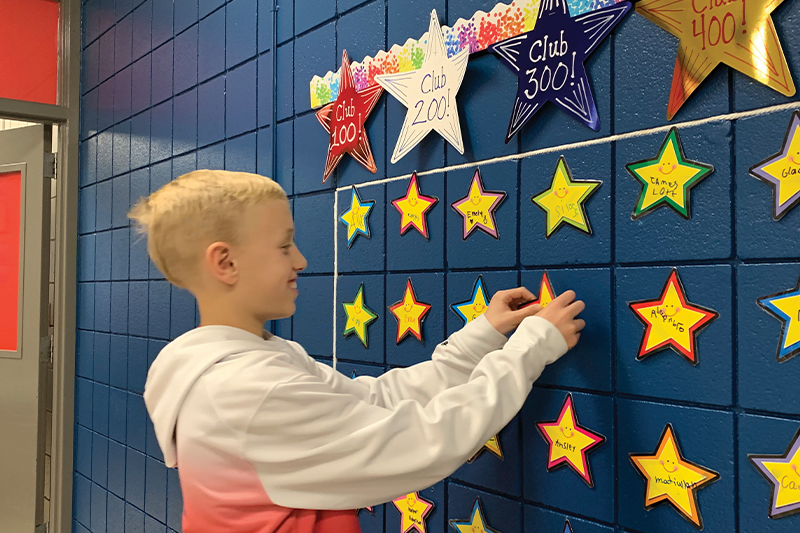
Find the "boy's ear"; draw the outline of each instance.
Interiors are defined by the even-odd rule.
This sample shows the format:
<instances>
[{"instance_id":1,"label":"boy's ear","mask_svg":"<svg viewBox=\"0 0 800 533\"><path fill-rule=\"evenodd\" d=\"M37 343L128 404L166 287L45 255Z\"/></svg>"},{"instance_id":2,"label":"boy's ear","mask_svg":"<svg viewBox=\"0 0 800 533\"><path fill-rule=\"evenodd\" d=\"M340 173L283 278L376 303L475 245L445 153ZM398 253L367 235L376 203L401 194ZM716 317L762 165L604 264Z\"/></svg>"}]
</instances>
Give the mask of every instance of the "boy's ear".
<instances>
[{"instance_id":1,"label":"boy's ear","mask_svg":"<svg viewBox=\"0 0 800 533\"><path fill-rule=\"evenodd\" d=\"M206 250L204 260L205 266L216 279L228 285L233 285L238 279L238 267L237 263L234 259L230 245L224 242L215 242L208 246Z\"/></svg>"}]
</instances>

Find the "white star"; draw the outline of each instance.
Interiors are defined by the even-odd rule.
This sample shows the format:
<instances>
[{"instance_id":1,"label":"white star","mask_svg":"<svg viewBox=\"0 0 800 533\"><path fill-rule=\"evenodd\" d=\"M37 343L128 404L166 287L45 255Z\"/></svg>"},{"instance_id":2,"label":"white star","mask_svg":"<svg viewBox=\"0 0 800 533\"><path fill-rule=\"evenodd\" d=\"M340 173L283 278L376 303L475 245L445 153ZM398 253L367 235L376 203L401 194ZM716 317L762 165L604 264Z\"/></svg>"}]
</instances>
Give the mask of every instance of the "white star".
<instances>
[{"instance_id":1,"label":"white star","mask_svg":"<svg viewBox=\"0 0 800 533\"><path fill-rule=\"evenodd\" d=\"M376 82L408 108L407 114L391 159L394 164L417 145L430 131L435 130L463 155L464 149L455 97L463 80L469 56L469 47L464 48L451 58L448 58L442 33L436 12L432 10L424 61L419 69L407 72L379 75L375 77Z\"/></svg>"}]
</instances>

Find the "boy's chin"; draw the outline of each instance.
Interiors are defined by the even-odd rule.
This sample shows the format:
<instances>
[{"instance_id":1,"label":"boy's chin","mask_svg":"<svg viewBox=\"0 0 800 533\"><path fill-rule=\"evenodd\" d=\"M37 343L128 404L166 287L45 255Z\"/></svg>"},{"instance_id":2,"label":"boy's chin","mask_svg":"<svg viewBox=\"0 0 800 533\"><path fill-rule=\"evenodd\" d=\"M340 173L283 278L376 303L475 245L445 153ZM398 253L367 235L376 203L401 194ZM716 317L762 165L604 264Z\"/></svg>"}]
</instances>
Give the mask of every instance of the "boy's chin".
<instances>
[{"instance_id":1,"label":"boy's chin","mask_svg":"<svg viewBox=\"0 0 800 533\"><path fill-rule=\"evenodd\" d=\"M293 301L290 306L288 306L284 309L277 310L273 309L266 313L265 314L266 317L265 322L276 320L280 320L292 317L296 310L296 306Z\"/></svg>"}]
</instances>

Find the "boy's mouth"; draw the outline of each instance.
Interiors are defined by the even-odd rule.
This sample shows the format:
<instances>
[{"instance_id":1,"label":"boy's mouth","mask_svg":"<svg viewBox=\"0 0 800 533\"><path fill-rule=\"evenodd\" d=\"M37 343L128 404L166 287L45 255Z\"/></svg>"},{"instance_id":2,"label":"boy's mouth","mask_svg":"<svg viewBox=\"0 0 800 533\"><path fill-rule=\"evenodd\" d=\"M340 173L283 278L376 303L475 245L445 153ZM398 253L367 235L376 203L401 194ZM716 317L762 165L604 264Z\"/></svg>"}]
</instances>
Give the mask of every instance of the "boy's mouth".
<instances>
[{"instance_id":1,"label":"boy's mouth","mask_svg":"<svg viewBox=\"0 0 800 533\"><path fill-rule=\"evenodd\" d=\"M291 280L290 279L289 284L290 288L295 289L297 289L297 283L296 278Z\"/></svg>"}]
</instances>

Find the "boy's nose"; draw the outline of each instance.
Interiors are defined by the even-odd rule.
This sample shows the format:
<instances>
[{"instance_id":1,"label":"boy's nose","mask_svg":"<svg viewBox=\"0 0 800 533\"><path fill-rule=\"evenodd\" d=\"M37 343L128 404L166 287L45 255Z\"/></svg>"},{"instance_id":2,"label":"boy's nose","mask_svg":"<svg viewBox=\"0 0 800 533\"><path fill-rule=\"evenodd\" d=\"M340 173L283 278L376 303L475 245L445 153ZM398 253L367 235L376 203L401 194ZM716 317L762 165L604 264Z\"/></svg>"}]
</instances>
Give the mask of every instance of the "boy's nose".
<instances>
[{"instance_id":1,"label":"boy's nose","mask_svg":"<svg viewBox=\"0 0 800 533\"><path fill-rule=\"evenodd\" d=\"M295 269L299 272L305 270L308 264L306 259L303 255L299 250L295 244L294 250L296 251L295 265Z\"/></svg>"}]
</instances>

